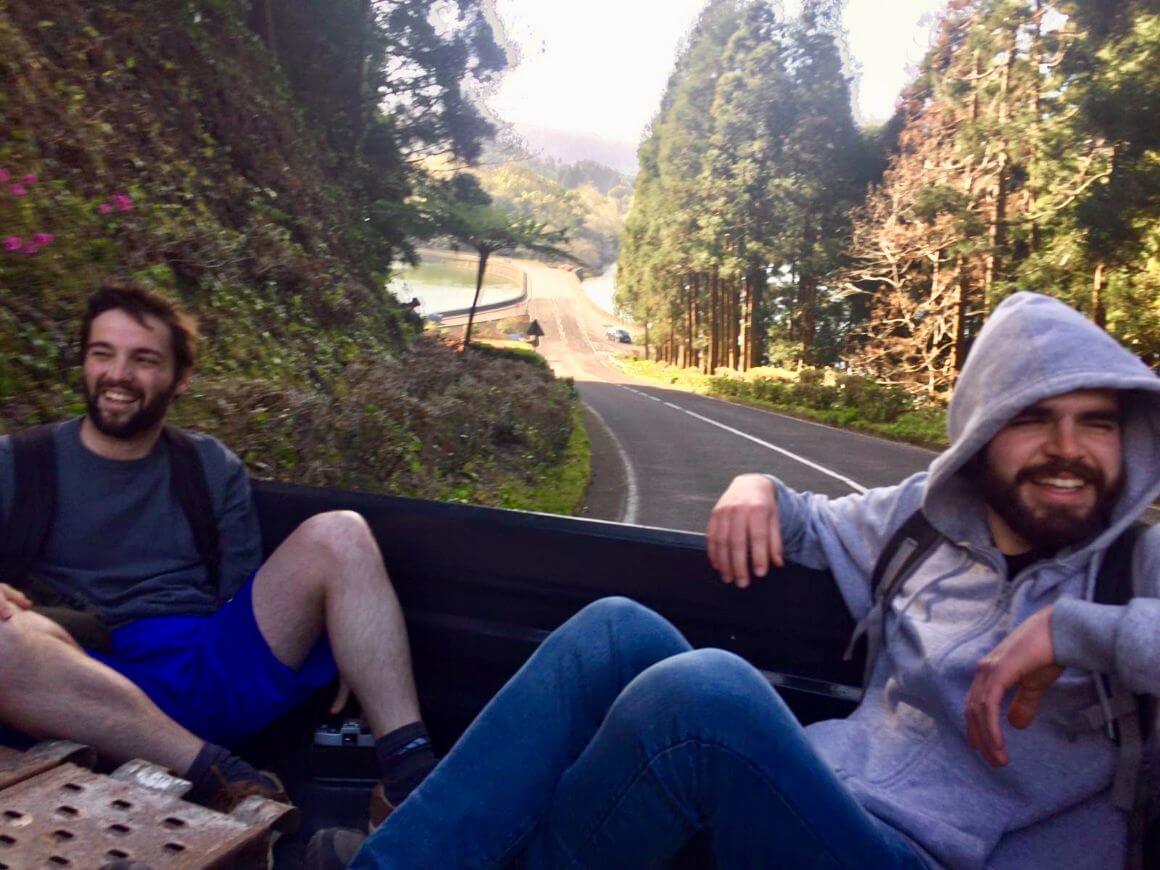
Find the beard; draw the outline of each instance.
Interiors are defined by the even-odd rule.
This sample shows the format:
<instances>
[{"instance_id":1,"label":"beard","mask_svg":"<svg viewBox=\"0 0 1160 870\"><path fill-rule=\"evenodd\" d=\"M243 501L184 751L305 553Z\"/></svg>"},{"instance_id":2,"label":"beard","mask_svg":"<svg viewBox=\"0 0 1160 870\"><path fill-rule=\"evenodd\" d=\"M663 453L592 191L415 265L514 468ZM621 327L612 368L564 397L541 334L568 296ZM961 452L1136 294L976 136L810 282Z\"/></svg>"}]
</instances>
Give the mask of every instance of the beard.
<instances>
[{"instance_id":1,"label":"beard","mask_svg":"<svg viewBox=\"0 0 1160 870\"><path fill-rule=\"evenodd\" d=\"M1066 547L1081 544L1094 538L1107 526L1113 508L1122 490L1122 477L1111 486L1101 471L1085 463L1058 459L1021 469L1012 481L1002 480L986 462L981 462L980 486L984 500L1007 524L1010 528L1037 551L1053 553ZM1096 498L1090 507L1036 504L1024 498L1020 492L1021 486L1038 478L1057 476L1068 473L1094 488Z\"/></svg>"},{"instance_id":2,"label":"beard","mask_svg":"<svg viewBox=\"0 0 1160 870\"><path fill-rule=\"evenodd\" d=\"M121 440L131 440L155 426L163 420L175 396L178 384L176 379L168 389L159 393L150 400L145 401L143 392L124 382L116 382L100 379L92 390L85 381L83 390L87 413L95 428L104 435ZM103 391L114 388L133 394L142 405L136 412L119 420L112 420L102 412L99 405L99 396Z\"/></svg>"}]
</instances>

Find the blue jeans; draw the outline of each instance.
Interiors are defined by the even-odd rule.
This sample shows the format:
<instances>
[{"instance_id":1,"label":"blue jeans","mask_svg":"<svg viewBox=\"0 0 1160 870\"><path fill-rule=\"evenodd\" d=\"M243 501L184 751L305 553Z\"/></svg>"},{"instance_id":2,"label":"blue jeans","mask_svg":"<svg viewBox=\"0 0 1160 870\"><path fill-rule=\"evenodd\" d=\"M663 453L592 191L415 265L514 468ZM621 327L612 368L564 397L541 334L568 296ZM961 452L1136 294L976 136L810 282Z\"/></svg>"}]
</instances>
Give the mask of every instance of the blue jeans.
<instances>
[{"instance_id":1,"label":"blue jeans","mask_svg":"<svg viewBox=\"0 0 1160 870\"><path fill-rule=\"evenodd\" d=\"M626 599L613 598L590 605L553 633L489 704L438 767L363 846L352 868L484 868L522 862L528 867L643 867L663 865L698 831L708 829L717 867L864 867L919 868L926 866L903 837L865 811L814 751L793 715L757 670L731 653L710 649L694 651L676 629L657 614Z\"/></svg>"}]
</instances>

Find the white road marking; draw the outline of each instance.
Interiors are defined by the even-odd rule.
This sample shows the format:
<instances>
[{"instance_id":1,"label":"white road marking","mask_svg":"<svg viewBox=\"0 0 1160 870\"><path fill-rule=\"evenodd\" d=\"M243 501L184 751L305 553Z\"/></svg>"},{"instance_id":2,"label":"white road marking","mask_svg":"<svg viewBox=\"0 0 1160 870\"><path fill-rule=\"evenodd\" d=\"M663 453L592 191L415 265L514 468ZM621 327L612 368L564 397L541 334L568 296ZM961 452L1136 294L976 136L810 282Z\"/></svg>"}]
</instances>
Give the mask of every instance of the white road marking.
<instances>
[{"instance_id":1,"label":"white road marking","mask_svg":"<svg viewBox=\"0 0 1160 870\"><path fill-rule=\"evenodd\" d=\"M640 499L635 470L626 451L612 429L603 418L589 403L584 403L588 410L604 429L613 445L625 469L626 487L626 495L624 512L619 522L632 525L636 525Z\"/></svg>"},{"instance_id":2,"label":"white road marking","mask_svg":"<svg viewBox=\"0 0 1160 870\"><path fill-rule=\"evenodd\" d=\"M824 474L842 482L858 493L865 493L867 488L855 481L839 473L785 449L777 446L744 432L679 406L665 400L663 404L669 407L785 456ZM620 385L622 389L656 401L663 401L656 397L624 385Z\"/></svg>"},{"instance_id":3,"label":"white road marking","mask_svg":"<svg viewBox=\"0 0 1160 870\"><path fill-rule=\"evenodd\" d=\"M567 334L564 327L559 305L556 299L552 298L552 302L553 312L555 316L562 341L565 343L567 342Z\"/></svg>"}]
</instances>

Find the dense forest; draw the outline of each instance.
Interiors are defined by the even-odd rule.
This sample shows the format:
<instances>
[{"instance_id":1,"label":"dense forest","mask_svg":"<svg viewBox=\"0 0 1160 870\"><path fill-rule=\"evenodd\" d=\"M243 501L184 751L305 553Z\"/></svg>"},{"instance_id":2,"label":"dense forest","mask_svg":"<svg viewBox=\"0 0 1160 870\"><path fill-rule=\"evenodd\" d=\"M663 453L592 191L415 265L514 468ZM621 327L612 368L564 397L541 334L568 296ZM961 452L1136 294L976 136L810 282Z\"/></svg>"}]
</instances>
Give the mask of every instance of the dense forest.
<instances>
[{"instance_id":1,"label":"dense forest","mask_svg":"<svg viewBox=\"0 0 1160 870\"><path fill-rule=\"evenodd\" d=\"M1160 75L1160 12L1146 0L951 0L917 78L901 95L895 117L879 130L860 130L854 123L841 51L840 3L810 3L800 18L788 22L759 0L711 0L685 42L656 117L639 151L640 168L619 262L618 303L651 331L652 352L661 360L710 372L726 367L743 371L765 363L831 365L902 387L926 401L944 401L987 313L1011 291L1029 289L1058 296L1081 310L1153 365L1160 364Z\"/></svg>"},{"instance_id":2,"label":"dense forest","mask_svg":"<svg viewBox=\"0 0 1160 870\"><path fill-rule=\"evenodd\" d=\"M451 0L434 13L428 0L163 0L142 4L96 0L0 1L0 432L81 412L73 371L75 336L84 297L102 278L135 278L176 296L198 316L205 339L199 378L177 406L178 421L220 435L260 474L316 483L524 506L519 492L540 486L543 469L557 465L574 437L574 395L543 366L482 350L460 354L420 337L420 323L385 291L386 278L418 240L444 233L462 187L425 171L426 161L443 156L465 166L478 158L493 129L471 96L506 66L480 0Z\"/></svg>"}]
</instances>

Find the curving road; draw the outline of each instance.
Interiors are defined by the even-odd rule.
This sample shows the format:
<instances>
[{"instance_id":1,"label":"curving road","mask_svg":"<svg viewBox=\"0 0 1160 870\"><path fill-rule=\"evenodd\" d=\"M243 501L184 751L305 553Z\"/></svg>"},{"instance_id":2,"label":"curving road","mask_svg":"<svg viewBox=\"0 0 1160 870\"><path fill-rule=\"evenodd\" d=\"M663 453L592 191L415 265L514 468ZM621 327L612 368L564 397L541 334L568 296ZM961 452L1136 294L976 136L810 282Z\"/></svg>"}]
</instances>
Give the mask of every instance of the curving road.
<instances>
[{"instance_id":1,"label":"curving road","mask_svg":"<svg viewBox=\"0 0 1160 870\"><path fill-rule=\"evenodd\" d=\"M928 466L933 452L663 387L628 376L611 362L612 356L625 348L603 338L606 327L615 321L592 305L573 274L527 261L519 263L528 273L529 315L538 320L545 333L539 349L558 376L574 378L585 406L592 446L593 478L586 511L587 516L644 525L702 532L714 502L734 475L748 471L773 472L794 488L839 496L872 487L892 484Z\"/></svg>"}]
</instances>

